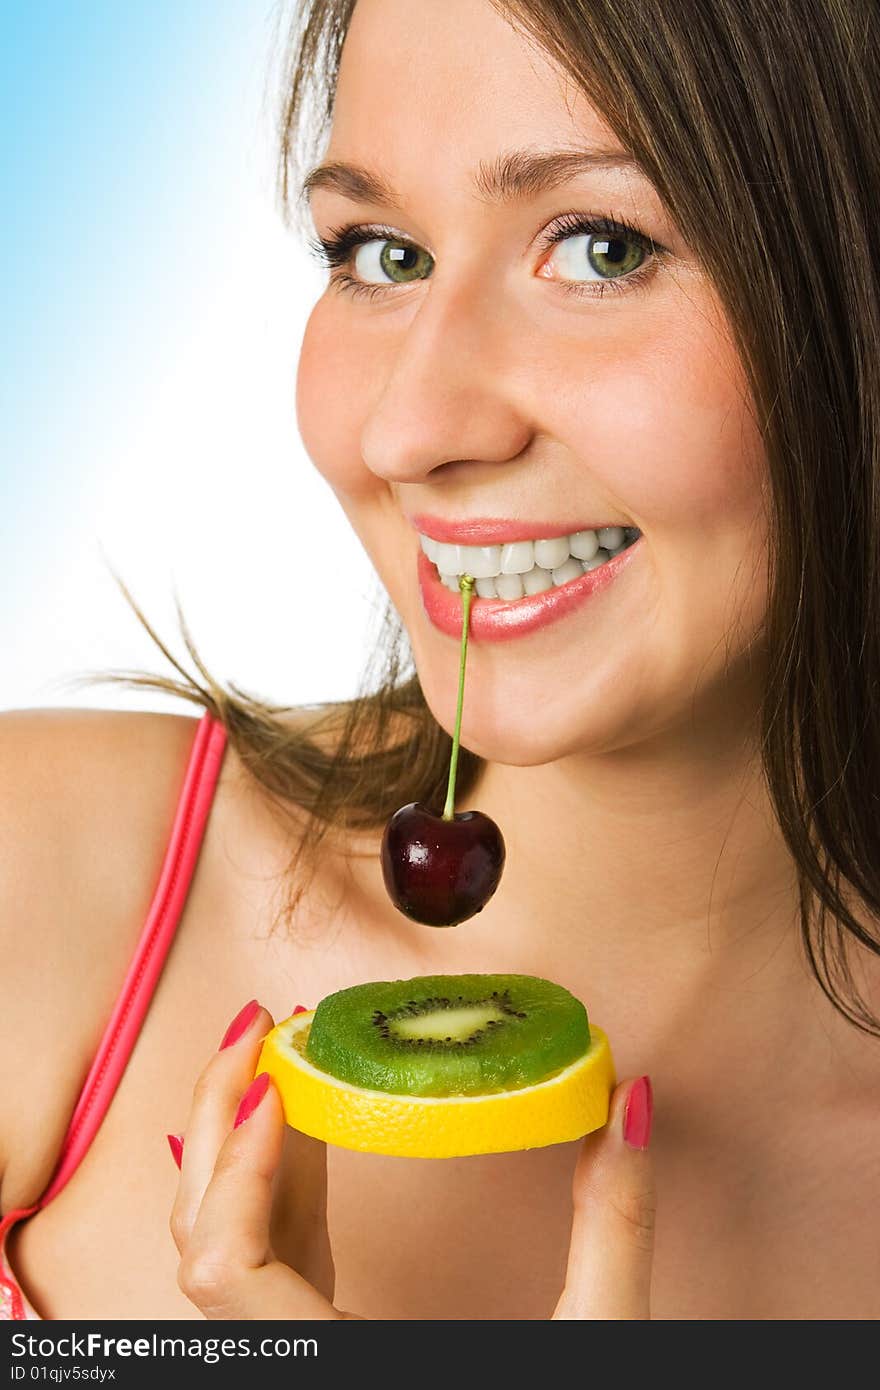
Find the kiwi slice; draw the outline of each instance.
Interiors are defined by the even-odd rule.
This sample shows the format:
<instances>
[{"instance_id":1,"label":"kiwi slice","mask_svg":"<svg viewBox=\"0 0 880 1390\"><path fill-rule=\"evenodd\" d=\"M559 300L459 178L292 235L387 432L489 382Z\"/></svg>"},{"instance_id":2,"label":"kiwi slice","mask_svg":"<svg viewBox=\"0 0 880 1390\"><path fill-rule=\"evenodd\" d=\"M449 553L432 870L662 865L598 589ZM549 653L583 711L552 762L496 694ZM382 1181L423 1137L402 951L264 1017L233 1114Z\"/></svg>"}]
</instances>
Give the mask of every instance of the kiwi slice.
<instances>
[{"instance_id":1,"label":"kiwi slice","mask_svg":"<svg viewBox=\"0 0 880 1390\"><path fill-rule=\"evenodd\" d=\"M569 991L550 981L531 976L470 974L372 982L336 992L323 999L316 1008L305 1050L307 1060L330 1075L360 1087L413 1096L474 1096L524 1088L543 1082L585 1054L591 1043L586 1008Z\"/></svg>"}]
</instances>

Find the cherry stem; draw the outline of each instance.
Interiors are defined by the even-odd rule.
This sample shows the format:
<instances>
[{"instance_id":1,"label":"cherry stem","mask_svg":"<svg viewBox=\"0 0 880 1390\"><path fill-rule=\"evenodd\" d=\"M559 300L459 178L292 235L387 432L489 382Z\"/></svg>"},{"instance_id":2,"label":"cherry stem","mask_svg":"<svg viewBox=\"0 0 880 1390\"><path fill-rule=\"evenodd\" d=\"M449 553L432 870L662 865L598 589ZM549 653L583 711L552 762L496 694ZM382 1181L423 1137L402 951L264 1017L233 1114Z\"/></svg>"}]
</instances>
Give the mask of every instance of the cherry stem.
<instances>
[{"instance_id":1,"label":"cherry stem","mask_svg":"<svg viewBox=\"0 0 880 1390\"><path fill-rule=\"evenodd\" d=\"M454 820L454 798L460 740L460 734L464 689L468 637L469 615L474 592L475 580L467 574L461 576L459 586L462 596L463 611L459 682L457 707L450 763L447 797L442 817L443 820L450 821Z\"/></svg>"}]
</instances>

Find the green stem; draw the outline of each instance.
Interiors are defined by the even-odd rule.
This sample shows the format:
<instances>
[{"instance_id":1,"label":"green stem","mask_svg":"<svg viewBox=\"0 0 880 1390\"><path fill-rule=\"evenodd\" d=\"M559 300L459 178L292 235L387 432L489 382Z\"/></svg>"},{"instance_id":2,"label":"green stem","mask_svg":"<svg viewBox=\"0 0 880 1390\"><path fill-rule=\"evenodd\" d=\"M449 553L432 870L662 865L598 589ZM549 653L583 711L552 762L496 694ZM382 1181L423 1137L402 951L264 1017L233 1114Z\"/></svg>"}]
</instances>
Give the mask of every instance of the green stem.
<instances>
[{"instance_id":1,"label":"green stem","mask_svg":"<svg viewBox=\"0 0 880 1390\"><path fill-rule=\"evenodd\" d=\"M460 734L464 689L468 634L469 616L474 590L475 581L470 575L461 575L459 586L462 595L463 611L458 698L450 765L447 797L442 819L449 821L454 820L454 797L460 739Z\"/></svg>"}]
</instances>

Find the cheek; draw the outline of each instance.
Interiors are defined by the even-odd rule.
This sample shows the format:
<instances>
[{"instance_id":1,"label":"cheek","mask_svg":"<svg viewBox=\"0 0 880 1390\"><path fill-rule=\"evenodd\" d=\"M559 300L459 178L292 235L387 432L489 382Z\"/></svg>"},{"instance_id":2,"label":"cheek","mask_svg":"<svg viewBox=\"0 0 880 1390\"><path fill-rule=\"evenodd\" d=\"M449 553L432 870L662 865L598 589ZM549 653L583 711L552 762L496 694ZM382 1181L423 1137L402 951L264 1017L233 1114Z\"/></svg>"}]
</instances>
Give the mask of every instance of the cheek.
<instances>
[{"instance_id":1,"label":"cheek","mask_svg":"<svg viewBox=\"0 0 880 1390\"><path fill-rule=\"evenodd\" d=\"M727 533L753 527L759 508L764 462L763 446L750 406L748 388L738 356L720 318L707 300L705 313L686 316L687 330L672 322L659 322L633 342L632 336L618 346L609 339L585 407L582 382L561 407L582 425L580 438L573 442L573 454L589 462L607 495L618 500L621 510L636 517L658 542L668 539L693 544L695 536Z\"/></svg>"},{"instance_id":2,"label":"cheek","mask_svg":"<svg viewBox=\"0 0 880 1390\"><path fill-rule=\"evenodd\" d=\"M568 442L570 456L583 462L585 498L605 497L646 532L651 580L645 602L656 632L655 670L667 669L671 682L681 681L683 671L708 673L725 655L721 635L735 630L734 649L742 649L761 628L767 605L766 563L767 533L765 510L766 458L739 355L713 299L695 292L687 309L677 303L673 312L643 318L639 332L605 333L602 354L591 359L586 374L581 362L556 360L555 430Z\"/></svg>"},{"instance_id":3,"label":"cheek","mask_svg":"<svg viewBox=\"0 0 880 1390\"><path fill-rule=\"evenodd\" d=\"M363 421L369 417L371 394L375 391L376 369L358 336L344 332L331 299L324 297L316 305L307 323L298 364L296 390L296 412L298 428L311 461L337 494L355 499L376 494L383 485L362 463L360 441Z\"/></svg>"}]
</instances>

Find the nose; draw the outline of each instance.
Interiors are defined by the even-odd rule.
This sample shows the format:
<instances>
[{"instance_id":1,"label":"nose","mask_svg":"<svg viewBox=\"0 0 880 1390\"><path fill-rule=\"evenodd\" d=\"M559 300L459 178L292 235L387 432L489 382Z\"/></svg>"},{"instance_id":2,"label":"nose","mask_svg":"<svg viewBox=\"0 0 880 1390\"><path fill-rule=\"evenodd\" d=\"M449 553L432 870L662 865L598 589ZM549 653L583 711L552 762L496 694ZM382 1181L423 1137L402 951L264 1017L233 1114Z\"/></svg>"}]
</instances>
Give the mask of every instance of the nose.
<instances>
[{"instance_id":1,"label":"nose","mask_svg":"<svg viewBox=\"0 0 880 1390\"><path fill-rule=\"evenodd\" d=\"M469 283L445 286L433 278L419 306L395 345L385 381L365 423L361 438L362 457L368 469L392 483L419 482L449 464L498 464L519 457L534 435L521 394L521 378L511 346L518 338L499 310Z\"/></svg>"}]
</instances>

